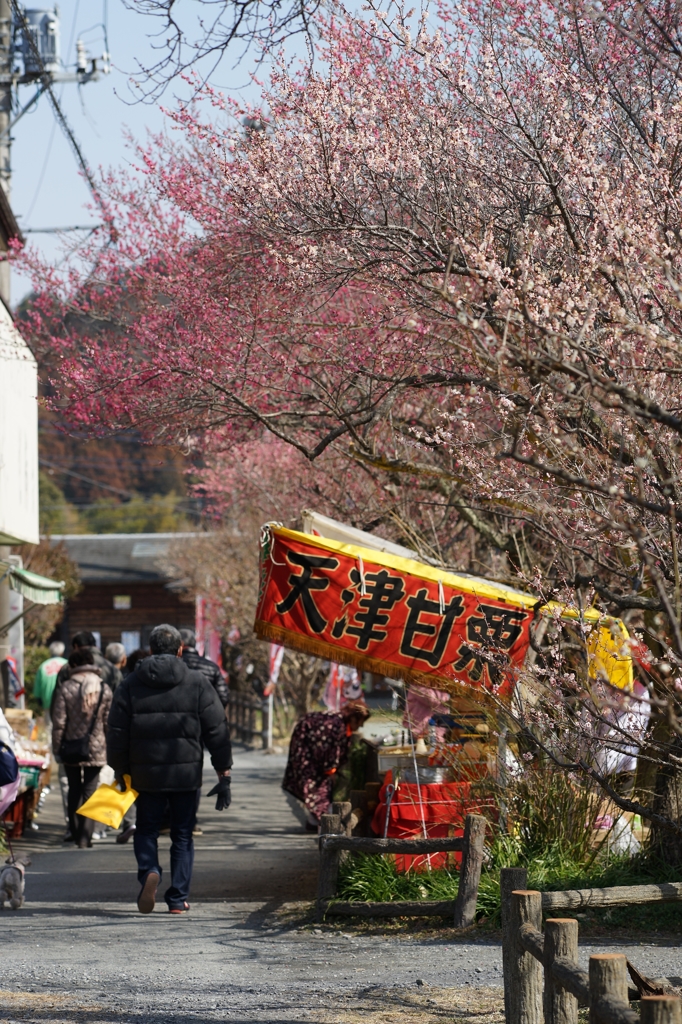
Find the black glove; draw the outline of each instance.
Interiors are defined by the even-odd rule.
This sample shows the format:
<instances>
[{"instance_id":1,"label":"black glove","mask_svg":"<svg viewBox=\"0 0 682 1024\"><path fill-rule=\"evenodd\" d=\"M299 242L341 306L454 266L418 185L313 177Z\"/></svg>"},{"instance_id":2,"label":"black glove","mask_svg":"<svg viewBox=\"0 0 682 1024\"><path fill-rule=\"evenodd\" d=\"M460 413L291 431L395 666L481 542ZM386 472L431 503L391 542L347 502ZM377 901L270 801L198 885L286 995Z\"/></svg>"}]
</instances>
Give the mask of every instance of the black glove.
<instances>
[{"instance_id":1,"label":"black glove","mask_svg":"<svg viewBox=\"0 0 682 1024\"><path fill-rule=\"evenodd\" d=\"M215 808L218 812L228 808L231 802L231 778L228 776L221 776L218 782L208 794L209 797L215 795L217 796Z\"/></svg>"}]
</instances>

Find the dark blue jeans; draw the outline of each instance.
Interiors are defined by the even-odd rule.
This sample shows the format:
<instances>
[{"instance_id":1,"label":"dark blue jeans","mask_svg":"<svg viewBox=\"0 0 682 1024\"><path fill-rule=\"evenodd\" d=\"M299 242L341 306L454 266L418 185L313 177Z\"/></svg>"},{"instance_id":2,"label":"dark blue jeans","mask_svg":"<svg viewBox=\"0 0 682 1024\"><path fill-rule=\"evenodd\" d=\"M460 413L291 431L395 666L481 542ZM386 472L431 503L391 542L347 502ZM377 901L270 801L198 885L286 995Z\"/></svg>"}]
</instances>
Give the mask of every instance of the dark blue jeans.
<instances>
[{"instance_id":1,"label":"dark blue jeans","mask_svg":"<svg viewBox=\"0 0 682 1024\"><path fill-rule=\"evenodd\" d=\"M171 792L140 792L137 801L137 826L134 835L134 850L138 866L138 881L143 884L149 872L154 870L161 877L162 873L158 857L158 837L166 809L170 808L171 840L171 886L165 891L165 900L170 908L182 908L189 896L194 856L194 847L192 833L196 818L197 794L195 790Z\"/></svg>"}]
</instances>

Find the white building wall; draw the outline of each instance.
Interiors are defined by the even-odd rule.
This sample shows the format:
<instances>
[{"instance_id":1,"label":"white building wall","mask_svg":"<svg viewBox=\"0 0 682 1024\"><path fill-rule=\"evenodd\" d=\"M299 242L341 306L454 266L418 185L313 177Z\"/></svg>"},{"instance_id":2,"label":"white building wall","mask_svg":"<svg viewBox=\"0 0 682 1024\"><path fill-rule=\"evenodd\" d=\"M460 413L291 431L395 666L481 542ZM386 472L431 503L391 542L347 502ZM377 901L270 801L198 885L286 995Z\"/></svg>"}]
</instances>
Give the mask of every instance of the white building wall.
<instances>
[{"instance_id":1,"label":"white building wall","mask_svg":"<svg viewBox=\"0 0 682 1024\"><path fill-rule=\"evenodd\" d=\"M15 327L6 307L0 302L0 544L39 542L37 364L30 350Z\"/></svg>"}]
</instances>

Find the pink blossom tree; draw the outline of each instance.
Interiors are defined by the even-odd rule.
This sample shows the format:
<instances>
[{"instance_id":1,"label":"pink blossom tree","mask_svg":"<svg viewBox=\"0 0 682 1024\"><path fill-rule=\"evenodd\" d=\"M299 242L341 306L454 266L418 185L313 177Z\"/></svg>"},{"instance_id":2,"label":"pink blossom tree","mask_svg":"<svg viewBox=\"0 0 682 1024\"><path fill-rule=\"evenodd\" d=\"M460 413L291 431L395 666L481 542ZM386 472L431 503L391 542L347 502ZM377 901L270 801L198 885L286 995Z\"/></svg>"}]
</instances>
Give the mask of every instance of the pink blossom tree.
<instances>
[{"instance_id":1,"label":"pink blossom tree","mask_svg":"<svg viewBox=\"0 0 682 1024\"><path fill-rule=\"evenodd\" d=\"M362 17L336 16L323 25L319 68L292 69L283 57L274 70L260 110L242 110L206 89L207 108L183 108L170 115L180 140L158 139L140 151L136 178L110 176L105 184L119 243L84 251L81 265L57 272L34 261L39 293L31 318L35 345L59 353L62 414L72 422L106 431L133 427L155 442L195 448L209 462L204 484L218 497L235 474L264 493L278 474L269 456L286 445L292 453L285 494L314 493L322 507L364 526L381 524L444 563L486 570L535 588L537 593L632 616L653 655L641 671L655 714L669 724L646 742L646 760L659 775L647 804L623 798L597 770L619 805L668 823L680 819L682 792L675 766L682 753L679 700L682 677L679 454L682 436L679 183L682 171L678 58L661 45L674 17L664 2L649 4L646 20L615 0L607 17L547 0L532 7L481 0L460 8L443 0L435 17L417 19L395 4ZM550 756L575 771L596 772L580 753L587 732L604 737L612 724L608 693L596 695L587 678L583 630L566 642L549 629L532 671L544 720L555 718ZM468 557L464 538L479 538Z\"/></svg>"}]
</instances>

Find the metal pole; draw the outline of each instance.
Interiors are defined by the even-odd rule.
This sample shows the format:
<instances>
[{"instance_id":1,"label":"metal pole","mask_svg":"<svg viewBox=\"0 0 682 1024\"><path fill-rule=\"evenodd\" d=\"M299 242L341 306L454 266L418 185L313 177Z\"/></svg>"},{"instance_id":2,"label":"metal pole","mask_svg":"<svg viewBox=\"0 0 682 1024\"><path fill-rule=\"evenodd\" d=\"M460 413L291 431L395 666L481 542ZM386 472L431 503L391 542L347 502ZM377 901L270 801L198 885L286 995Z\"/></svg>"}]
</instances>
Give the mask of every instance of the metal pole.
<instances>
[{"instance_id":1,"label":"metal pole","mask_svg":"<svg viewBox=\"0 0 682 1024\"><path fill-rule=\"evenodd\" d=\"M273 728L274 706L274 695L272 691L267 698L267 749L271 750L273 746Z\"/></svg>"}]
</instances>

